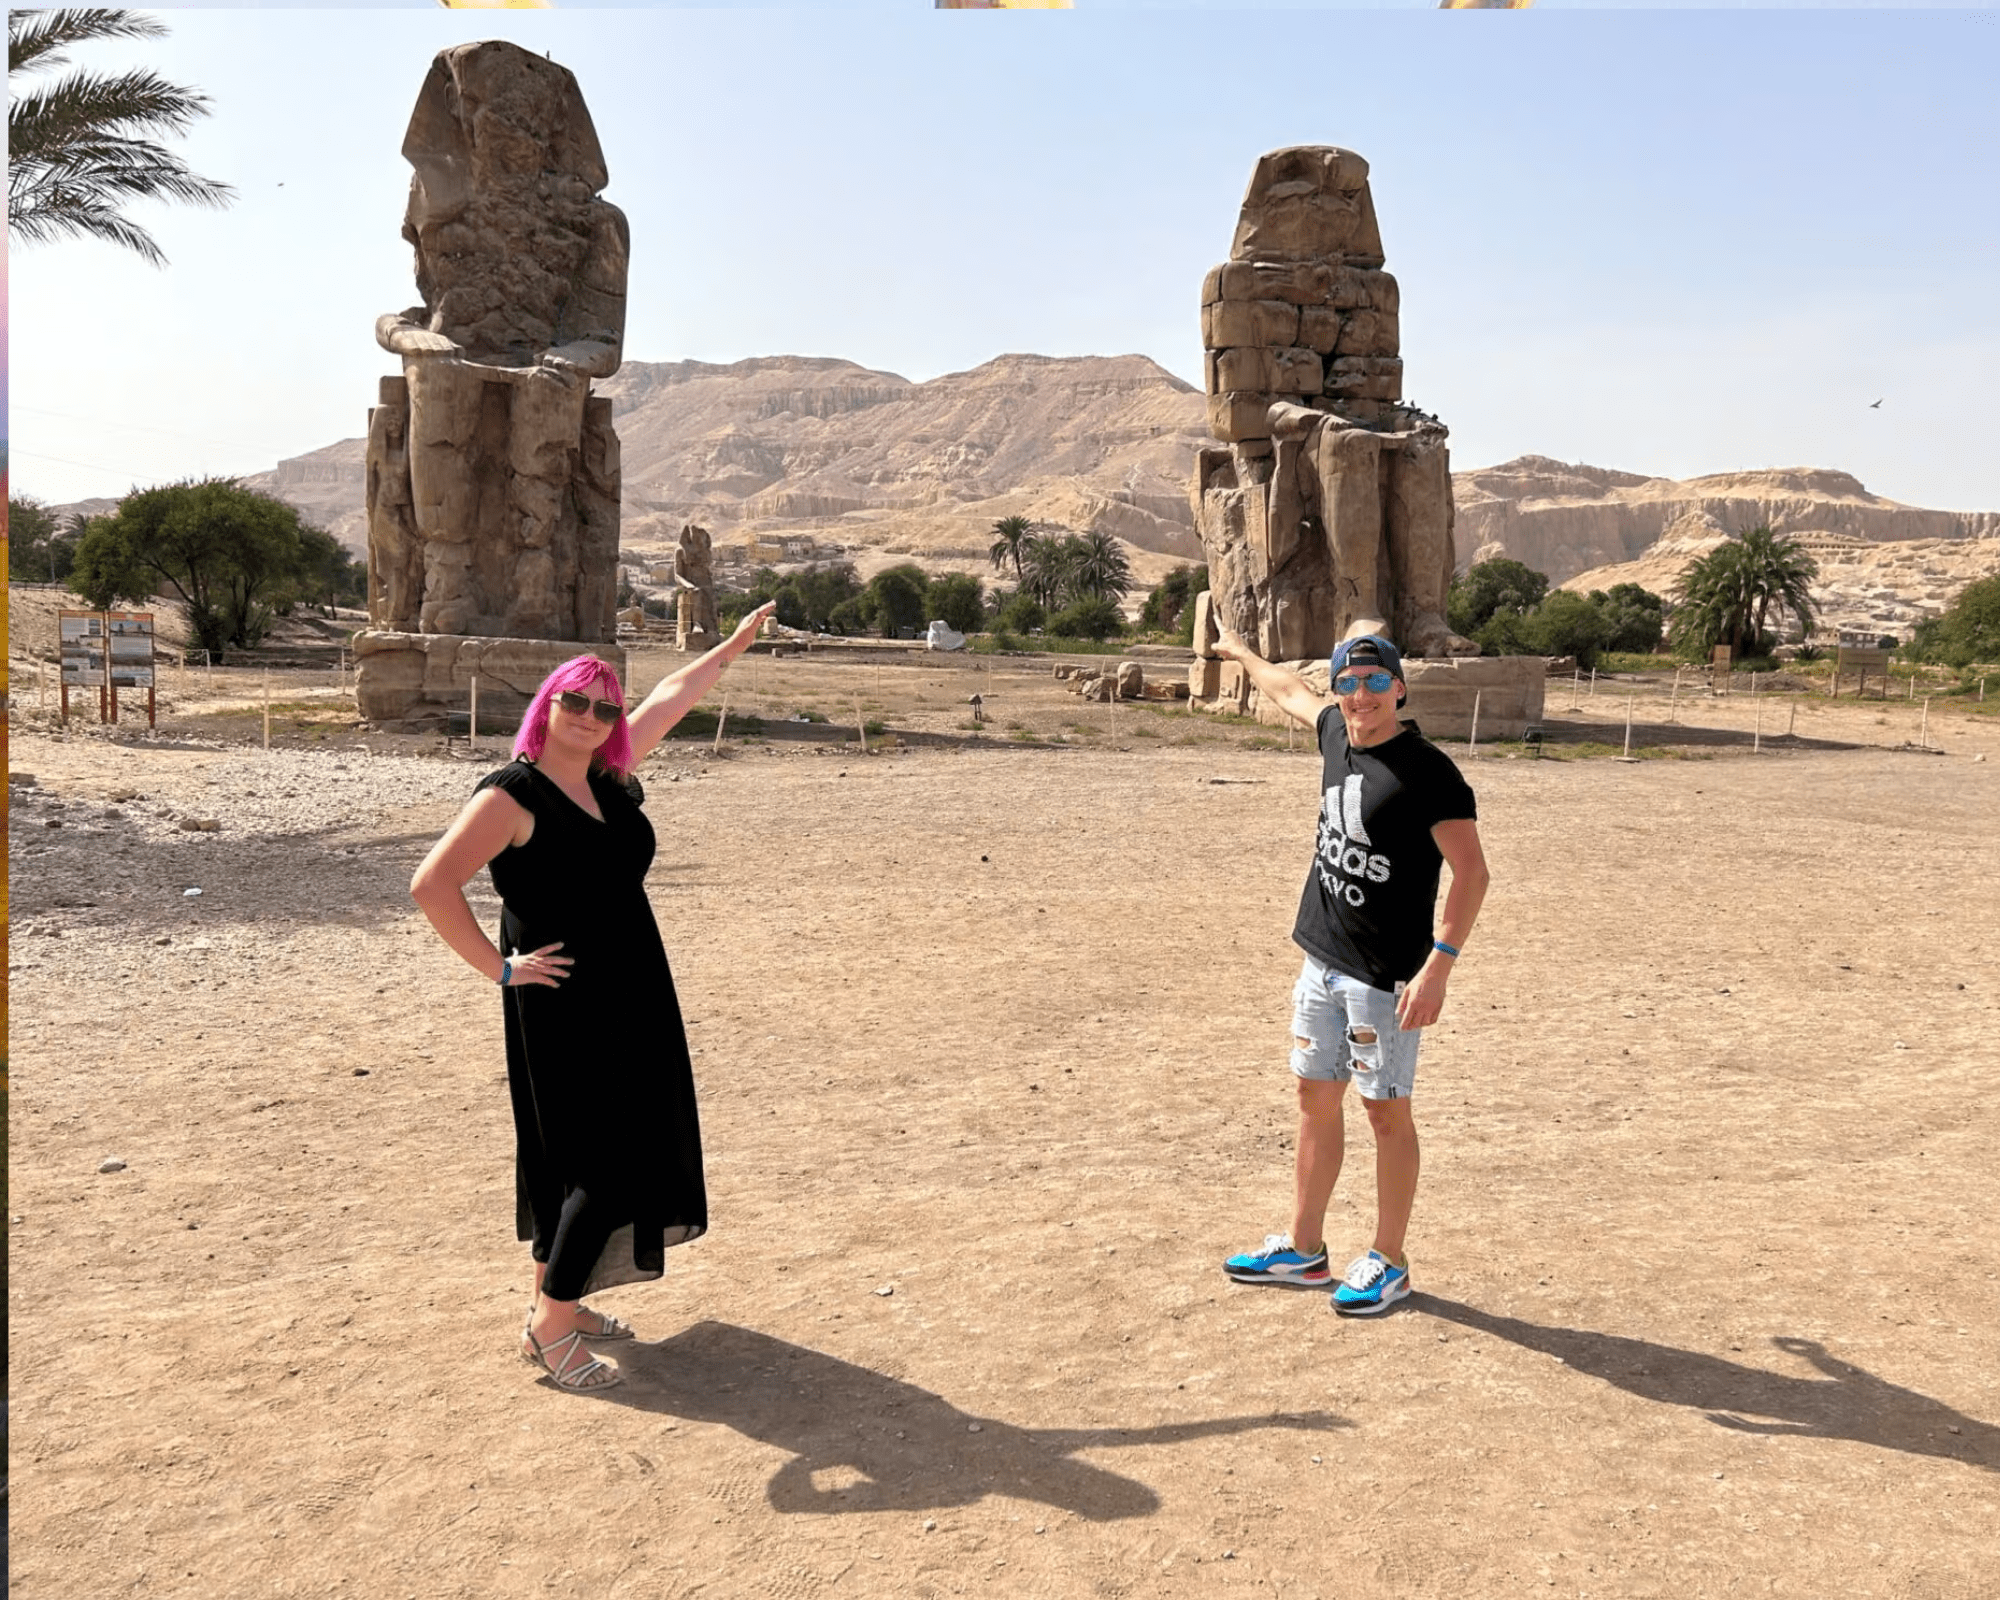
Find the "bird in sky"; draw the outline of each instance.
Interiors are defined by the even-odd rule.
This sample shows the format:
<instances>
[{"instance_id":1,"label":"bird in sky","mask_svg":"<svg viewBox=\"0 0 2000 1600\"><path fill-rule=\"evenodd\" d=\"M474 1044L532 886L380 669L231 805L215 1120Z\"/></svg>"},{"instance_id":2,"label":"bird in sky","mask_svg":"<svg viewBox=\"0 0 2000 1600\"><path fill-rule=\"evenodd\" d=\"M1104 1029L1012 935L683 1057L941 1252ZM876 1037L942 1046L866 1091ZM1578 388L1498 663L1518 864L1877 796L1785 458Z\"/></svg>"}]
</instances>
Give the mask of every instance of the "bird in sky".
<instances>
[{"instance_id":1,"label":"bird in sky","mask_svg":"<svg viewBox=\"0 0 2000 1600\"><path fill-rule=\"evenodd\" d=\"M1883 403L1882 399L1878 398L1875 402L1872 402L1869 408L1872 409L1879 409Z\"/></svg>"}]
</instances>

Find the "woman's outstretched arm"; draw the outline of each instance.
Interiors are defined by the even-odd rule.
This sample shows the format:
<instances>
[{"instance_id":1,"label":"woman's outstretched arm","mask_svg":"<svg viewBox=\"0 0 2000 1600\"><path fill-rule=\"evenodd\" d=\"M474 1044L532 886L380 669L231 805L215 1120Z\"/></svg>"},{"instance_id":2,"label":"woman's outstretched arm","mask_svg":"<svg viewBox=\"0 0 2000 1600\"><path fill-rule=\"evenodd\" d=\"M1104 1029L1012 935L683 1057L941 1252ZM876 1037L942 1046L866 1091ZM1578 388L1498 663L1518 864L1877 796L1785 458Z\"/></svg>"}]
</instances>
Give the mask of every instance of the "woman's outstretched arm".
<instances>
[{"instance_id":1,"label":"woman's outstretched arm","mask_svg":"<svg viewBox=\"0 0 2000 1600\"><path fill-rule=\"evenodd\" d=\"M726 667L747 649L765 619L776 609L774 603L763 604L746 615L727 639L685 667L663 679L627 718L634 765L643 760L695 704L714 686Z\"/></svg>"}]
</instances>

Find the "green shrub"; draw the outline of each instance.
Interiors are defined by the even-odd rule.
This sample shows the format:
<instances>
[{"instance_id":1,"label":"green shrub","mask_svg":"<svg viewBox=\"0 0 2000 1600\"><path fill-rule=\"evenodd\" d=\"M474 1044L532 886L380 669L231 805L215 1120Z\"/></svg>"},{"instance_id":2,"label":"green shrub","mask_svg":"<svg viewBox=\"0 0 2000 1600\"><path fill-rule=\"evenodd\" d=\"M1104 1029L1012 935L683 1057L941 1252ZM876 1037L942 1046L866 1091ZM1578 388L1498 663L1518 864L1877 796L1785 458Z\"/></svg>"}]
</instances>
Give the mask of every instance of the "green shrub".
<instances>
[{"instance_id":1,"label":"green shrub","mask_svg":"<svg viewBox=\"0 0 2000 1600\"><path fill-rule=\"evenodd\" d=\"M1185 616L1189 630L1192 626L1191 611L1194 596L1208 587L1207 566L1182 565L1169 572L1163 580L1150 591L1140 615L1138 625L1142 631L1173 631L1180 627Z\"/></svg>"},{"instance_id":2,"label":"green shrub","mask_svg":"<svg viewBox=\"0 0 2000 1600\"><path fill-rule=\"evenodd\" d=\"M1086 638L1100 641L1123 632L1122 614L1114 602L1104 597L1077 601L1051 617L1047 623L1047 631L1052 635L1069 638Z\"/></svg>"},{"instance_id":3,"label":"green shrub","mask_svg":"<svg viewBox=\"0 0 2000 1600\"><path fill-rule=\"evenodd\" d=\"M1010 596L1004 601L994 619L997 628L1004 633L1029 634L1043 628L1047 621L1047 615L1041 604L1024 590Z\"/></svg>"},{"instance_id":4,"label":"green shrub","mask_svg":"<svg viewBox=\"0 0 2000 1600\"><path fill-rule=\"evenodd\" d=\"M1967 587L1944 613L1917 626L1905 654L1909 660L1933 662L1963 668L1977 662L2000 661L2000 576L1975 581Z\"/></svg>"},{"instance_id":5,"label":"green shrub","mask_svg":"<svg viewBox=\"0 0 2000 1600\"><path fill-rule=\"evenodd\" d=\"M1593 671L1599 654L1607 645L1608 622L1594 599L1564 589L1550 593L1532 617L1524 619L1537 654L1574 656L1580 670Z\"/></svg>"}]
</instances>

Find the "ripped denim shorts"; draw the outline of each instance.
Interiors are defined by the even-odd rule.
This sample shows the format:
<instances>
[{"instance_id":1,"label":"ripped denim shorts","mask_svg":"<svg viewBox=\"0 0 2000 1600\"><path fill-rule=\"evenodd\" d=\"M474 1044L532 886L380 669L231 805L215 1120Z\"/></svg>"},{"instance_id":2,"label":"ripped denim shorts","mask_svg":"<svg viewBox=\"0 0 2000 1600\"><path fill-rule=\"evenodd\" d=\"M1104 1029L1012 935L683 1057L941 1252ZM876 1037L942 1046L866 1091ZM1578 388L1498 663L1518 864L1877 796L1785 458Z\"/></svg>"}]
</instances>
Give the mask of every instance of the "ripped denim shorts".
<instances>
[{"instance_id":1,"label":"ripped denim shorts","mask_svg":"<svg viewBox=\"0 0 2000 1600\"><path fill-rule=\"evenodd\" d=\"M1403 985L1392 992L1376 989L1359 980L1328 969L1309 956L1305 960L1293 994L1291 1071L1303 1079L1344 1082L1354 1080L1362 1097L1373 1101L1410 1097L1422 1032L1398 1027L1395 1008Z\"/></svg>"}]
</instances>

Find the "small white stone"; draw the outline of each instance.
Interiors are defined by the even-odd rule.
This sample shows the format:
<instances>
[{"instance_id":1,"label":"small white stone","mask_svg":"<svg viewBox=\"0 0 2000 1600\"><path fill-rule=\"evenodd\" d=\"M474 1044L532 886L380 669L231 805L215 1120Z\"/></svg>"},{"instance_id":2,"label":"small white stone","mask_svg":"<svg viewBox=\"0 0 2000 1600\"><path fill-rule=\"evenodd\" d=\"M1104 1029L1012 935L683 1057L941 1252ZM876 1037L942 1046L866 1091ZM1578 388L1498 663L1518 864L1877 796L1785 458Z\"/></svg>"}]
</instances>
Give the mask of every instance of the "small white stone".
<instances>
[{"instance_id":1,"label":"small white stone","mask_svg":"<svg viewBox=\"0 0 2000 1600\"><path fill-rule=\"evenodd\" d=\"M108 1156L101 1161L97 1170L101 1175L126 1170L127 1164L123 1159L115 1156Z\"/></svg>"},{"instance_id":2,"label":"small white stone","mask_svg":"<svg viewBox=\"0 0 2000 1600\"><path fill-rule=\"evenodd\" d=\"M895 1291L893 1283L876 1288L874 1292L877 1296L884 1297L889 1297L893 1295Z\"/></svg>"},{"instance_id":3,"label":"small white stone","mask_svg":"<svg viewBox=\"0 0 2000 1600\"><path fill-rule=\"evenodd\" d=\"M937 1525L934 1519L926 1519L922 1525L923 1531L928 1532L935 1531Z\"/></svg>"},{"instance_id":4,"label":"small white stone","mask_svg":"<svg viewBox=\"0 0 2000 1600\"><path fill-rule=\"evenodd\" d=\"M983 1425L976 1421L968 1424L967 1431L970 1433L978 1433L983 1431Z\"/></svg>"}]
</instances>

